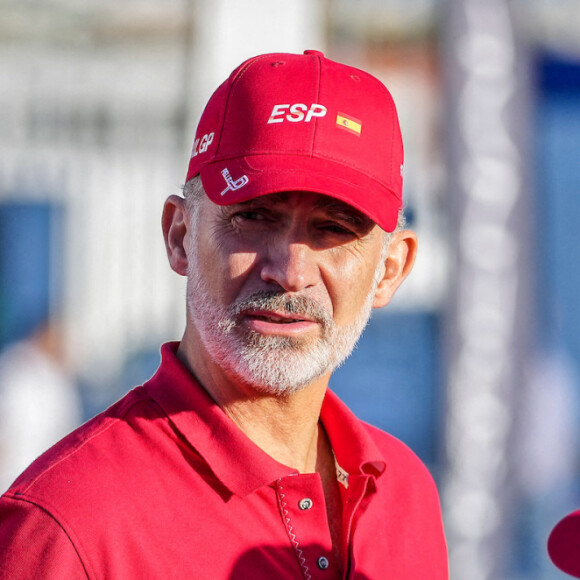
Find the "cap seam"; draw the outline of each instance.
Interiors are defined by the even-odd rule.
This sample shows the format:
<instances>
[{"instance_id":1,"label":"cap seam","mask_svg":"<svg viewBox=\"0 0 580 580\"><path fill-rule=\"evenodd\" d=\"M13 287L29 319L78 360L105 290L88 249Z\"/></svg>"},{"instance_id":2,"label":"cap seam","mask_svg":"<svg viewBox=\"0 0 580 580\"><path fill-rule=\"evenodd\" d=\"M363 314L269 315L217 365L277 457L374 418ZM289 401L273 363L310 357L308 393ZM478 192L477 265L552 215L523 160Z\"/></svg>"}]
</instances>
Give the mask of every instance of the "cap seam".
<instances>
[{"instance_id":1,"label":"cap seam","mask_svg":"<svg viewBox=\"0 0 580 580\"><path fill-rule=\"evenodd\" d=\"M254 63L264 59L272 55L259 55L249 60L242 66L240 66L237 73L229 78L229 88L223 110L224 112L221 124L219 128L219 140L216 146L216 157L220 149L221 143L223 137L226 118L229 111L229 103L231 95L237 82L245 75L248 70ZM202 161L201 165L203 165Z\"/></svg>"},{"instance_id":2,"label":"cap seam","mask_svg":"<svg viewBox=\"0 0 580 580\"><path fill-rule=\"evenodd\" d=\"M321 83L322 69L321 57L318 55L312 55L316 58L318 65L318 81L316 98L315 102L318 103L320 100ZM310 149L310 157L313 158L314 156L314 144L317 136L319 120L320 119L316 118L314 127Z\"/></svg>"}]
</instances>

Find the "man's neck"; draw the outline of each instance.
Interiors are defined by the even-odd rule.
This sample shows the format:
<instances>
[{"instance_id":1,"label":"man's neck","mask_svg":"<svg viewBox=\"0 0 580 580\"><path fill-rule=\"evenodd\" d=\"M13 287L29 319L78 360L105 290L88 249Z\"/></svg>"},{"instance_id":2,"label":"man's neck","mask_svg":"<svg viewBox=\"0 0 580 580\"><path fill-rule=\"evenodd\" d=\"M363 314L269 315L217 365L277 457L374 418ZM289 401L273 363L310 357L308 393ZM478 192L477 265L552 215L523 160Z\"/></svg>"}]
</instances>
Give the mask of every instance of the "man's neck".
<instances>
[{"instance_id":1,"label":"man's neck","mask_svg":"<svg viewBox=\"0 0 580 580\"><path fill-rule=\"evenodd\" d=\"M217 366L207 362L210 357L200 357L197 348L192 351L186 347L192 341L183 341L177 351L177 355L213 399L249 439L275 460L302 473L311 473L317 471L318 456L320 448L318 444L318 424L320 412L328 383L329 375L320 378L297 392L283 396L276 396L262 393L251 386L232 379Z\"/></svg>"},{"instance_id":2,"label":"man's neck","mask_svg":"<svg viewBox=\"0 0 580 580\"><path fill-rule=\"evenodd\" d=\"M311 473L316 471L319 448L318 443L318 422L326 385L322 383L310 385L299 392L284 398L260 395L250 399L238 399L218 402L224 411L249 438L265 452L280 463L296 469L301 473Z\"/></svg>"}]
</instances>

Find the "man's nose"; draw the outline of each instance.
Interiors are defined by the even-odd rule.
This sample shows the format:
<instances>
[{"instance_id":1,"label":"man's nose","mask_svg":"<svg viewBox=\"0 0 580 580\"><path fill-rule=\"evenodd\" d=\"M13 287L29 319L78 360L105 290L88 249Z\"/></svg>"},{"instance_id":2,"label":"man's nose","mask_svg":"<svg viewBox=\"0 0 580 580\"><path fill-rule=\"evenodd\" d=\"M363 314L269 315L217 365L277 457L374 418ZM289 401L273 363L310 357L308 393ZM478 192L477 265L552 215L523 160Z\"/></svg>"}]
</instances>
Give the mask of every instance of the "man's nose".
<instances>
[{"instance_id":1,"label":"man's nose","mask_svg":"<svg viewBox=\"0 0 580 580\"><path fill-rule=\"evenodd\" d=\"M265 248L265 257L261 270L261 279L269 283L278 285L288 292L298 292L316 284L319 278L319 272L316 257L316 252L306 243L299 241L278 240Z\"/></svg>"}]
</instances>

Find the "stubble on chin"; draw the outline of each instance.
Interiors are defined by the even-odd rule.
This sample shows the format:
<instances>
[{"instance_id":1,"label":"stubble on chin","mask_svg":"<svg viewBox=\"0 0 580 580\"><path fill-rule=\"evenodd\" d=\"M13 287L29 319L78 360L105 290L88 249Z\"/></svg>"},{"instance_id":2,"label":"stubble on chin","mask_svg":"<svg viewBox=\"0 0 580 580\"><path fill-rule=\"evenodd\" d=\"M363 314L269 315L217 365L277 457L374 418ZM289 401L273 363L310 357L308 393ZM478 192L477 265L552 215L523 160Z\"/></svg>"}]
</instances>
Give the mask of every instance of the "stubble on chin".
<instances>
[{"instance_id":1,"label":"stubble on chin","mask_svg":"<svg viewBox=\"0 0 580 580\"><path fill-rule=\"evenodd\" d=\"M205 349L214 360L231 378L252 387L258 392L278 396L287 396L299 391L320 377L331 372L343 363L353 350L370 316L372 299L370 295L358 318L348 327L338 327L328 312L320 305L310 298L274 292L259 292L226 307L215 302L209 294L201 278L193 274L188 279L188 312L199 333ZM279 336L266 336L245 328L242 323L243 313L254 309L277 311L304 316L314 320L319 324L320 334L316 336L297 337Z\"/></svg>"}]
</instances>

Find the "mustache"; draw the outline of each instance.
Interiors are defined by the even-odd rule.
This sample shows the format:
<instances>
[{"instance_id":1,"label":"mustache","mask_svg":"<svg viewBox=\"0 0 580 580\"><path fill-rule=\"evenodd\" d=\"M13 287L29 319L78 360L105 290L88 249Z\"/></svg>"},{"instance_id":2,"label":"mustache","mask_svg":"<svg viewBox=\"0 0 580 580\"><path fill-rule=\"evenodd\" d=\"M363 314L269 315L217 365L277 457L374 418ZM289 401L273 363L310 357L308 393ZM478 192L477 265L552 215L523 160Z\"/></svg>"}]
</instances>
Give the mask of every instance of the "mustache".
<instances>
[{"instance_id":1,"label":"mustache","mask_svg":"<svg viewBox=\"0 0 580 580\"><path fill-rule=\"evenodd\" d=\"M230 315L235 318L239 317L243 312L250 310L270 310L281 311L287 314L308 317L325 326L330 326L333 322L332 315L321 305L314 300L304 296L296 296L285 294L284 292L268 291L260 291L252 294L247 297L235 302L230 308Z\"/></svg>"}]
</instances>

